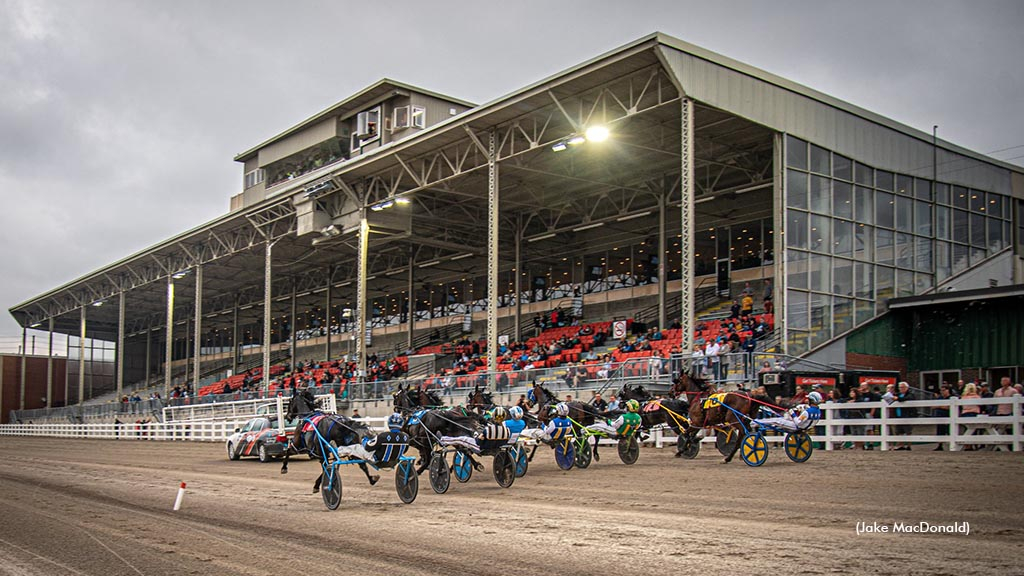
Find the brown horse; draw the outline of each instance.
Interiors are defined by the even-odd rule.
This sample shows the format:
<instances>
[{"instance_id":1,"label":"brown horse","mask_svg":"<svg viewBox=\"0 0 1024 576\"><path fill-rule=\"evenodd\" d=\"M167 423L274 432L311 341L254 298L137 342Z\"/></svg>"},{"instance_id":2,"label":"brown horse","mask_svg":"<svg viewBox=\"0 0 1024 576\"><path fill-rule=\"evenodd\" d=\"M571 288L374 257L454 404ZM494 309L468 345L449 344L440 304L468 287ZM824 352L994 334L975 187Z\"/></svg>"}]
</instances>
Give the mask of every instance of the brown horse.
<instances>
[{"instance_id":1,"label":"brown horse","mask_svg":"<svg viewBox=\"0 0 1024 576\"><path fill-rule=\"evenodd\" d=\"M485 389L481 389L478 384L468 395L466 406L471 410L476 410L478 414L482 414L491 409L495 406L490 393Z\"/></svg>"},{"instance_id":2,"label":"brown horse","mask_svg":"<svg viewBox=\"0 0 1024 576\"><path fill-rule=\"evenodd\" d=\"M717 392L707 381L684 371L674 382L670 393L675 396L685 394L689 403L689 428L686 432L687 443L699 442L697 432L705 428L713 428L720 432L732 434L742 434L746 424L741 422L742 417L755 418L758 412L759 406L749 394L741 392L725 392L711 400L707 400ZM725 456L724 463L730 462L739 448L741 442L730 442L731 451Z\"/></svg>"},{"instance_id":3,"label":"brown horse","mask_svg":"<svg viewBox=\"0 0 1024 576\"><path fill-rule=\"evenodd\" d=\"M551 418L555 407L560 401L555 395L539 383L534 382L527 398L527 407L532 408L535 404L538 408L535 417L540 427L545 427ZM572 421L573 433L578 436L580 427L584 427L594 424L599 414L598 410L592 405L578 401L566 402L569 408L569 417ZM533 449L528 457L531 462L538 445L534 445Z\"/></svg>"}]
</instances>

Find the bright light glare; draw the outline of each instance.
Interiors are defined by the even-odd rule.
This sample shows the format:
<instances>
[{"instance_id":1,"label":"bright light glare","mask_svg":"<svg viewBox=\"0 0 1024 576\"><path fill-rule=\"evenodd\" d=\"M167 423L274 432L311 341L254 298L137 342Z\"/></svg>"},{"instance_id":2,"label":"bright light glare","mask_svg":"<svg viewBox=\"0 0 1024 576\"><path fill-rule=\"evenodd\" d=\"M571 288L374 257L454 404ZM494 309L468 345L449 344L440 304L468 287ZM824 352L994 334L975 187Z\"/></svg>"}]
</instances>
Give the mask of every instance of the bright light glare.
<instances>
[{"instance_id":1,"label":"bright light glare","mask_svg":"<svg viewBox=\"0 0 1024 576\"><path fill-rule=\"evenodd\" d=\"M607 139L609 135L609 131L605 126L590 126L586 131L586 140L593 142L601 142Z\"/></svg>"},{"instance_id":2,"label":"bright light glare","mask_svg":"<svg viewBox=\"0 0 1024 576\"><path fill-rule=\"evenodd\" d=\"M575 135L570 138L567 142L568 144L573 146L581 144L587 140L583 136Z\"/></svg>"}]
</instances>

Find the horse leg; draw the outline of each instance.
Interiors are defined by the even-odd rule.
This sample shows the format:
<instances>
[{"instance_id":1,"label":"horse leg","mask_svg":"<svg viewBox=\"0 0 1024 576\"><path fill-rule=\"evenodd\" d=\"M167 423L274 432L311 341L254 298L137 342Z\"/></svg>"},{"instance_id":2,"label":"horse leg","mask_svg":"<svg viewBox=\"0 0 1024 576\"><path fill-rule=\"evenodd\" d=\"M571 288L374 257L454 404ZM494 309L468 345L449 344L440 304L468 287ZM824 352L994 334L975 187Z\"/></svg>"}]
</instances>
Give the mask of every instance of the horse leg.
<instances>
[{"instance_id":1,"label":"horse leg","mask_svg":"<svg viewBox=\"0 0 1024 576\"><path fill-rule=\"evenodd\" d=\"M288 470L289 454L290 450L286 449L285 457L284 457L282 466L280 472L282 474L287 474Z\"/></svg>"},{"instance_id":2,"label":"horse leg","mask_svg":"<svg viewBox=\"0 0 1024 576\"><path fill-rule=\"evenodd\" d=\"M593 454L594 460L599 462L600 461L600 457L598 451L599 442L600 438L596 438L594 443L593 446Z\"/></svg>"},{"instance_id":3,"label":"horse leg","mask_svg":"<svg viewBox=\"0 0 1024 576\"><path fill-rule=\"evenodd\" d=\"M358 465L363 472L366 476L371 486L375 485L380 479L379 475L371 475L366 464L361 461Z\"/></svg>"},{"instance_id":4,"label":"horse leg","mask_svg":"<svg viewBox=\"0 0 1024 576\"><path fill-rule=\"evenodd\" d=\"M417 475L422 474L426 470L427 470L430 464L430 459L431 453L430 449L420 446L417 448L419 452L420 456L419 461L419 466L417 469Z\"/></svg>"},{"instance_id":5,"label":"horse leg","mask_svg":"<svg viewBox=\"0 0 1024 576\"><path fill-rule=\"evenodd\" d=\"M324 478L324 476L323 471L317 478L314 484L313 488L312 493L315 494L319 491L321 484Z\"/></svg>"},{"instance_id":6,"label":"horse leg","mask_svg":"<svg viewBox=\"0 0 1024 576\"><path fill-rule=\"evenodd\" d=\"M473 458L473 456L467 453L467 457L468 457L475 471L481 472L484 470L484 466L480 462Z\"/></svg>"},{"instance_id":7,"label":"horse leg","mask_svg":"<svg viewBox=\"0 0 1024 576\"><path fill-rule=\"evenodd\" d=\"M532 462L532 460L537 449L539 445L540 444L534 444L527 458L527 462Z\"/></svg>"}]
</instances>

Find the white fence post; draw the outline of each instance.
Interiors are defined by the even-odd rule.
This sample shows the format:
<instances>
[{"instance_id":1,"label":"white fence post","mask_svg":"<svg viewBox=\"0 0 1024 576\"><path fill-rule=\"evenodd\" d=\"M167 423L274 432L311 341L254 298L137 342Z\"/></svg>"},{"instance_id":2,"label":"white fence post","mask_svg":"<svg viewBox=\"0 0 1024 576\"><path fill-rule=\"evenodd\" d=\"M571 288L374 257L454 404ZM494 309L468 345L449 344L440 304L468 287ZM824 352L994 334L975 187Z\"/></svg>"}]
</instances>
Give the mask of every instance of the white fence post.
<instances>
[{"instance_id":1,"label":"white fence post","mask_svg":"<svg viewBox=\"0 0 1024 576\"><path fill-rule=\"evenodd\" d=\"M883 399L881 402L880 415L881 419L880 432L880 450L884 451L889 450L889 426L888 422L889 416L889 406Z\"/></svg>"},{"instance_id":2,"label":"white fence post","mask_svg":"<svg viewBox=\"0 0 1024 576\"><path fill-rule=\"evenodd\" d=\"M1012 430L1013 437L1012 444L1012 451L1017 452L1022 450L1022 425L1022 403L1024 403L1024 397L1018 396L1013 396L1013 402L1012 413L1013 417Z\"/></svg>"},{"instance_id":3,"label":"white fence post","mask_svg":"<svg viewBox=\"0 0 1024 576\"><path fill-rule=\"evenodd\" d=\"M960 443L959 416L960 414L959 399L957 398L950 398L950 434L949 451L960 451L962 447Z\"/></svg>"},{"instance_id":4,"label":"white fence post","mask_svg":"<svg viewBox=\"0 0 1024 576\"><path fill-rule=\"evenodd\" d=\"M833 412L834 408L837 404L830 403L823 406L824 424L825 433L824 442L826 451L830 451L834 450L833 441L833 427L832 429Z\"/></svg>"}]
</instances>

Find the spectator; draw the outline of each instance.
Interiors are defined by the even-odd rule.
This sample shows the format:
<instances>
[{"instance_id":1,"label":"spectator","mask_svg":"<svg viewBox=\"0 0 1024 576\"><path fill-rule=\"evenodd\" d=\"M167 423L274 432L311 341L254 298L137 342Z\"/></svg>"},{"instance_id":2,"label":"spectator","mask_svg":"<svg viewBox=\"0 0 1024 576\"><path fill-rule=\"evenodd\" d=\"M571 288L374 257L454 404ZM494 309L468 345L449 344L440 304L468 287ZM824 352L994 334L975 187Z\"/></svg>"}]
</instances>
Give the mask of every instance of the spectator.
<instances>
[{"instance_id":1,"label":"spectator","mask_svg":"<svg viewBox=\"0 0 1024 576\"><path fill-rule=\"evenodd\" d=\"M956 397L949 385L944 383L940 390L940 398L947 401ZM932 416L944 418L949 417L950 413L949 407L937 407L932 410ZM949 424L936 424L936 435L941 436L947 436L950 432ZM941 441L934 450L939 451L944 450Z\"/></svg>"},{"instance_id":2,"label":"spectator","mask_svg":"<svg viewBox=\"0 0 1024 576\"><path fill-rule=\"evenodd\" d=\"M917 408L903 406L901 403L915 400L914 394L911 390L907 382L901 381L899 384L894 396L894 402L898 404L895 409L895 418L913 418L917 416ZM895 429L896 435L907 436L911 434L912 426L904 424L896 424ZM897 443L895 450L911 450L910 442Z\"/></svg>"},{"instance_id":3,"label":"spectator","mask_svg":"<svg viewBox=\"0 0 1024 576\"><path fill-rule=\"evenodd\" d=\"M739 319L740 315L741 306L737 300L733 300L732 305L730 309L730 314L729 319Z\"/></svg>"},{"instance_id":4,"label":"spectator","mask_svg":"<svg viewBox=\"0 0 1024 576\"><path fill-rule=\"evenodd\" d=\"M610 400L608 403L606 410L610 411L614 411L619 409L620 404L618 400L615 395L610 395Z\"/></svg>"},{"instance_id":5,"label":"spectator","mask_svg":"<svg viewBox=\"0 0 1024 576\"><path fill-rule=\"evenodd\" d=\"M358 419L362 417L359 413L358 409L354 409L351 416L352 419Z\"/></svg>"},{"instance_id":6,"label":"spectator","mask_svg":"<svg viewBox=\"0 0 1024 576\"><path fill-rule=\"evenodd\" d=\"M742 317L746 317L753 313L753 304L754 302L752 296L749 294L745 294L742 299L740 315Z\"/></svg>"},{"instance_id":7,"label":"spectator","mask_svg":"<svg viewBox=\"0 0 1024 576\"><path fill-rule=\"evenodd\" d=\"M516 406L520 407L525 412L528 408L528 403L527 398L525 394L519 396Z\"/></svg>"},{"instance_id":8,"label":"spectator","mask_svg":"<svg viewBox=\"0 0 1024 576\"><path fill-rule=\"evenodd\" d=\"M993 393L994 398L1010 398L1018 392L1011 386L1011 381L1009 377L1003 376L1000 381L1000 388ZM994 414L997 416L1008 416L1012 415L1012 404L1006 403L1008 404L1000 404L996 406ZM1000 428L1006 429L1006 426L1000 426Z\"/></svg>"},{"instance_id":9,"label":"spectator","mask_svg":"<svg viewBox=\"0 0 1024 576\"><path fill-rule=\"evenodd\" d=\"M994 395L986 381L982 381L978 388L978 393L982 399L994 398ZM981 408L982 412L988 415L993 415L997 406L989 404L984 406Z\"/></svg>"},{"instance_id":10,"label":"spectator","mask_svg":"<svg viewBox=\"0 0 1024 576\"><path fill-rule=\"evenodd\" d=\"M569 403L573 401L572 395L571 394L567 394L565 400L566 403Z\"/></svg>"},{"instance_id":11,"label":"spectator","mask_svg":"<svg viewBox=\"0 0 1024 576\"><path fill-rule=\"evenodd\" d=\"M794 406L806 403L807 393L803 387L798 385L795 389L795 394L790 400L790 404Z\"/></svg>"},{"instance_id":12,"label":"spectator","mask_svg":"<svg viewBox=\"0 0 1024 576\"><path fill-rule=\"evenodd\" d=\"M976 400L982 398L978 393L976 385L972 382L965 385L961 397L962 400ZM961 417L977 417L980 413L980 405L966 405L961 407Z\"/></svg>"},{"instance_id":13,"label":"spectator","mask_svg":"<svg viewBox=\"0 0 1024 576\"><path fill-rule=\"evenodd\" d=\"M608 404L602 397L600 393L595 393L594 397L590 403L599 411L604 411L608 409Z\"/></svg>"}]
</instances>

